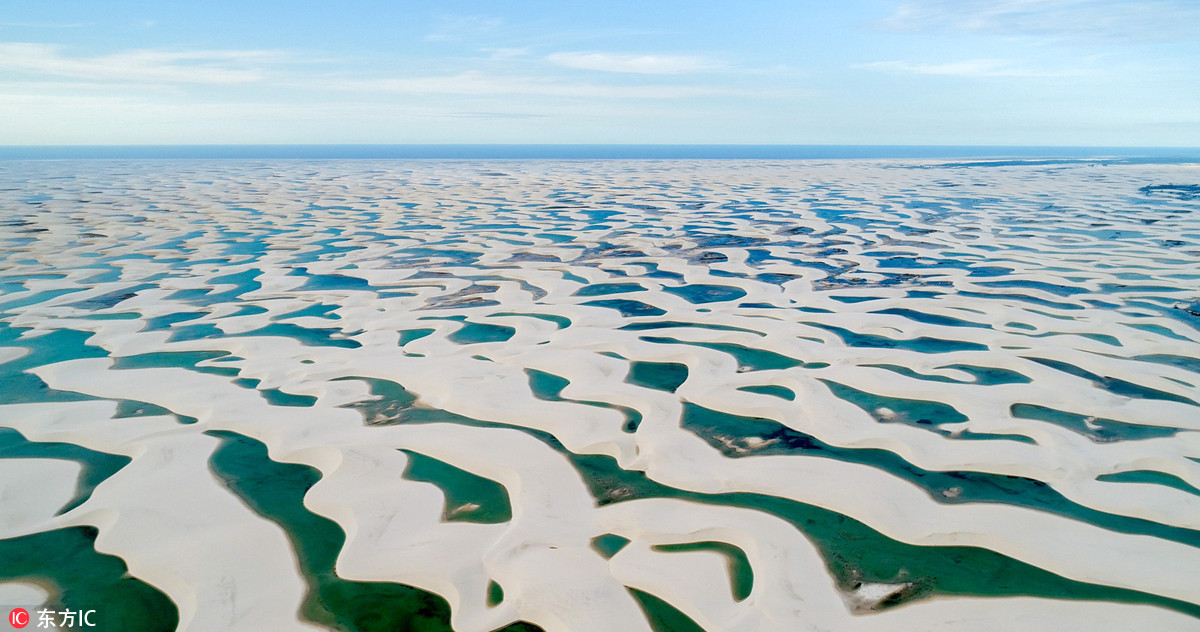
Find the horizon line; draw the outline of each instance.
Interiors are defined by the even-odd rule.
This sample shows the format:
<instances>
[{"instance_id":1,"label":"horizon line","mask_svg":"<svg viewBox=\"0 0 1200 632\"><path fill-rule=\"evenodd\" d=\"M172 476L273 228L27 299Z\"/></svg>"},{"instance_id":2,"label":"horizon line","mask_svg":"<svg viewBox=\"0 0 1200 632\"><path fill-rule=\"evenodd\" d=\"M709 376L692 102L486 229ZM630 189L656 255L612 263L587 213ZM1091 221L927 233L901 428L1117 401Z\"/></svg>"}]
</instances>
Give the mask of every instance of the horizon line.
<instances>
[{"instance_id":1,"label":"horizon line","mask_svg":"<svg viewBox=\"0 0 1200 632\"><path fill-rule=\"evenodd\" d=\"M1161 149L1200 149L1200 145L1157 145L1015 144L963 143L703 143L593 143L585 142L521 143L483 142L475 143L457 142L383 143L338 142L312 143L291 143L63 143L37 144L0 144L0 149L25 148L124 147L345 147L477 147L556 147L579 146L612 147L934 147L1015 148Z\"/></svg>"},{"instance_id":2,"label":"horizon line","mask_svg":"<svg viewBox=\"0 0 1200 632\"><path fill-rule=\"evenodd\" d=\"M482 143L429 143L397 144L384 143L266 144L215 144L86 145L0 145L0 160L145 159L417 159L499 160L694 159L760 160L833 159L980 159L986 158L1081 159L1108 159L1166 161L1200 161L1200 147L1144 146L1018 145L878 145L856 144L716 144Z\"/></svg>"}]
</instances>

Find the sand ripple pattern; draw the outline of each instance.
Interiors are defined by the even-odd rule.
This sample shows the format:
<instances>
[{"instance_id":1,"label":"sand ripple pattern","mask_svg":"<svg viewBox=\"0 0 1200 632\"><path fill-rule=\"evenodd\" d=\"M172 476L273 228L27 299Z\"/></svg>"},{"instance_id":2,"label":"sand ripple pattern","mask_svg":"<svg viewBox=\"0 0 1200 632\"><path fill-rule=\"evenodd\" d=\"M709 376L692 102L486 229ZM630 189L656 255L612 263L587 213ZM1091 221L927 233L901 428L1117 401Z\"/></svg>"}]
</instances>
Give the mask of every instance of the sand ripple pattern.
<instances>
[{"instance_id":1,"label":"sand ripple pattern","mask_svg":"<svg viewBox=\"0 0 1200 632\"><path fill-rule=\"evenodd\" d=\"M88 531L90 554L120 558L132 578L171 600L180 630L358 628L338 595L411 586L446 600L413 614L462 632L496 630L928 630L1197 629L1200 607L1200 201L1186 184L1200 180L1196 165L1081 162L975 165L909 161L486 161L49 161L0 164L0 569L20 539ZM0 597L41 584L49 601L80 599L65 576L40 583L0 573Z\"/></svg>"}]
</instances>

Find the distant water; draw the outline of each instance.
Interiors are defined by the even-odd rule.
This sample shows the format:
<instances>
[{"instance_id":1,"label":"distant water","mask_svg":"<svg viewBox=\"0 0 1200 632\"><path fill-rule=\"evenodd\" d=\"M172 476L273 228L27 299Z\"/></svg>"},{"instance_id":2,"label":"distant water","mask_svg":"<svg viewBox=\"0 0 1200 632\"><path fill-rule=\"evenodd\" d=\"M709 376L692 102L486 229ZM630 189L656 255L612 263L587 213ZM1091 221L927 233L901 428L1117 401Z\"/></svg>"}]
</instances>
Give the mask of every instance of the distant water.
<instances>
[{"instance_id":1,"label":"distant water","mask_svg":"<svg viewBox=\"0 0 1200 632\"><path fill-rule=\"evenodd\" d=\"M1200 622L1200 174L1171 150L837 147L344 147L5 148L5 157L73 159L0 162L0 605L42 586L52 607L99 610L112 629L587 630L1194 630Z\"/></svg>"},{"instance_id":2,"label":"distant water","mask_svg":"<svg viewBox=\"0 0 1200 632\"><path fill-rule=\"evenodd\" d=\"M1124 147L1068 147L901 145L604 145L570 144L488 145L480 144L382 145L151 145L129 146L0 146L0 159L222 159L235 158L258 159L652 159L824 159L909 158L1118 158L1127 161L1171 162L1200 160L1200 148Z\"/></svg>"}]
</instances>

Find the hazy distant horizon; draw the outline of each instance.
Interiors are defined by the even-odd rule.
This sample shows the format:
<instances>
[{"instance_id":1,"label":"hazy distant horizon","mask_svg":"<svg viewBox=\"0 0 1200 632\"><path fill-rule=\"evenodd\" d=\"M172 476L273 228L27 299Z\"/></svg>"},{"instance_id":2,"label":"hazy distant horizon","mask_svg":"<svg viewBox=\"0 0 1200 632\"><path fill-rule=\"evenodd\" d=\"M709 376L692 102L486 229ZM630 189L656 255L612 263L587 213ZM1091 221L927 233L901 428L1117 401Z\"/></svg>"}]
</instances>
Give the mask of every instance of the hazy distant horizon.
<instances>
[{"instance_id":1,"label":"hazy distant horizon","mask_svg":"<svg viewBox=\"0 0 1200 632\"><path fill-rule=\"evenodd\" d=\"M1127 161L1200 161L1200 147L1042 146L982 145L890 145L732 144L543 144L431 143L427 144L246 144L146 145L0 145L0 160L53 159L514 159L902 159L906 158L949 159L1101 160L1110 158Z\"/></svg>"}]
</instances>

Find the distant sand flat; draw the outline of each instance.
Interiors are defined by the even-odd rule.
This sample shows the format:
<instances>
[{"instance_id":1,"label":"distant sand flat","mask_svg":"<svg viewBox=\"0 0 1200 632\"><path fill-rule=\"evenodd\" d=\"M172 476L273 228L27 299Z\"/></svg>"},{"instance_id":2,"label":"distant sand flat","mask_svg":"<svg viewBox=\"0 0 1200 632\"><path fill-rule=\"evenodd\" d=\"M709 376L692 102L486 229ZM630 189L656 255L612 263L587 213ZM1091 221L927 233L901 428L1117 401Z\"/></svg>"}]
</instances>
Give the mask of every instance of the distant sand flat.
<instances>
[{"instance_id":1,"label":"distant sand flat","mask_svg":"<svg viewBox=\"0 0 1200 632\"><path fill-rule=\"evenodd\" d=\"M5 162L0 175L0 594L63 608L100 610L106 626L135 630L438 629L463 632L629 630L1195 630L1200 622L1200 208L1198 165L1080 160L946 163L930 160L731 161L101 160Z\"/></svg>"}]
</instances>

